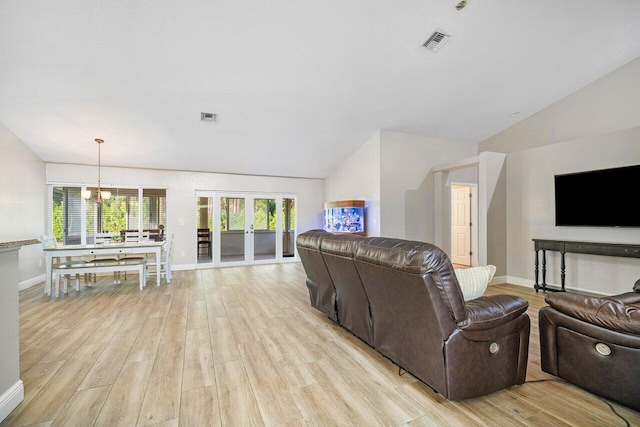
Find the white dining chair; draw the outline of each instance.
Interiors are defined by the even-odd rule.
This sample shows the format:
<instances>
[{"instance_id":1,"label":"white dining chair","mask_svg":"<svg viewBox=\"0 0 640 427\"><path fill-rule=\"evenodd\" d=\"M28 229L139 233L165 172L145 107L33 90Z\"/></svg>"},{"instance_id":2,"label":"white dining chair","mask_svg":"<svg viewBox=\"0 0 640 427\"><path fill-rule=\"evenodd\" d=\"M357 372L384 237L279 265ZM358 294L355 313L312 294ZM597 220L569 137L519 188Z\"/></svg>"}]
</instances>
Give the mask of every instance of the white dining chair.
<instances>
[{"instance_id":1,"label":"white dining chair","mask_svg":"<svg viewBox=\"0 0 640 427\"><path fill-rule=\"evenodd\" d=\"M155 267L153 271L147 270L147 276L153 274L160 274L161 277L165 277L167 283L171 283L171 261L172 247L174 235L173 233L167 235L167 239L161 253L161 259L160 266L158 266L156 260L155 256L151 256L146 258L147 264L146 262L147 267Z\"/></svg>"},{"instance_id":2,"label":"white dining chair","mask_svg":"<svg viewBox=\"0 0 640 427\"><path fill-rule=\"evenodd\" d=\"M54 235L42 235L40 239L43 248L47 248L56 247L57 245L57 240Z\"/></svg>"},{"instance_id":3,"label":"white dining chair","mask_svg":"<svg viewBox=\"0 0 640 427\"><path fill-rule=\"evenodd\" d=\"M53 235L48 234L46 235L41 235L40 239L43 249L52 248L56 247L58 244L56 237ZM70 259L68 257L66 261L61 261L59 260L52 265L52 279L55 275L56 269L64 265L67 265L71 263L82 263L87 261L80 259ZM68 282L70 279L70 275L66 274L68 275L64 275L65 287L68 287ZM76 285L77 289L79 285L79 274L75 274ZM88 275L85 275L85 284L88 280Z\"/></svg>"},{"instance_id":4,"label":"white dining chair","mask_svg":"<svg viewBox=\"0 0 640 427\"><path fill-rule=\"evenodd\" d=\"M150 232L146 231L141 232L135 231L131 232L125 232L125 242L146 242L150 241Z\"/></svg>"},{"instance_id":5,"label":"white dining chair","mask_svg":"<svg viewBox=\"0 0 640 427\"><path fill-rule=\"evenodd\" d=\"M98 245L101 244L110 243L112 240L112 233L104 232L102 233L95 233L94 236L94 244Z\"/></svg>"},{"instance_id":6,"label":"white dining chair","mask_svg":"<svg viewBox=\"0 0 640 427\"><path fill-rule=\"evenodd\" d=\"M107 232L103 232L99 233L94 233L94 244L99 245L112 243L112 239L113 233ZM91 262L94 261L115 261L119 259L117 255L112 256L94 256L87 260ZM114 272L114 284L117 284L119 281L119 274L116 272ZM96 275L94 272L92 275L92 280L95 284L96 280Z\"/></svg>"},{"instance_id":7,"label":"white dining chair","mask_svg":"<svg viewBox=\"0 0 640 427\"><path fill-rule=\"evenodd\" d=\"M133 242L137 243L142 242L150 242L150 231L141 231L143 232L135 231L125 231L125 242ZM132 255L130 256L125 256L121 259L148 259L143 255ZM125 281L126 279L127 273L125 270L124 275ZM146 282L146 271L145 273L145 284Z\"/></svg>"}]
</instances>

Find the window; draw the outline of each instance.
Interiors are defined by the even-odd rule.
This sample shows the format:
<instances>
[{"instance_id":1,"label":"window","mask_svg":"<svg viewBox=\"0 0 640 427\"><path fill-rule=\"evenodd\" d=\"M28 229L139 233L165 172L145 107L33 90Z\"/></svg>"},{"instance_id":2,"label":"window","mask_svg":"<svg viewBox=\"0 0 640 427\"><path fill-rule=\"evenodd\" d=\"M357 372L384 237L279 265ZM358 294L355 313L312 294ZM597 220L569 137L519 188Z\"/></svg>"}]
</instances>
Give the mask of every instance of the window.
<instances>
[{"instance_id":1,"label":"window","mask_svg":"<svg viewBox=\"0 0 640 427\"><path fill-rule=\"evenodd\" d=\"M143 229L158 229L160 225L166 224L166 189L143 189Z\"/></svg>"},{"instance_id":2,"label":"window","mask_svg":"<svg viewBox=\"0 0 640 427\"><path fill-rule=\"evenodd\" d=\"M244 230L245 226L245 202L244 198L228 198L224 197L220 199L221 227L221 231Z\"/></svg>"},{"instance_id":3,"label":"window","mask_svg":"<svg viewBox=\"0 0 640 427\"><path fill-rule=\"evenodd\" d=\"M254 199L254 228L257 230L276 230L276 218L275 214L276 208L276 199Z\"/></svg>"},{"instance_id":4,"label":"window","mask_svg":"<svg viewBox=\"0 0 640 427\"><path fill-rule=\"evenodd\" d=\"M52 227L52 232L55 236L57 241L66 244L81 244L81 222L82 220L81 207L82 200L80 187L59 187L53 186L53 197L51 221Z\"/></svg>"},{"instance_id":5,"label":"window","mask_svg":"<svg viewBox=\"0 0 640 427\"><path fill-rule=\"evenodd\" d=\"M284 197L282 206L282 210L283 230L286 231L295 231L295 199L285 198Z\"/></svg>"},{"instance_id":6,"label":"window","mask_svg":"<svg viewBox=\"0 0 640 427\"><path fill-rule=\"evenodd\" d=\"M87 207L87 235L91 236L97 233L111 233L115 235L119 234L122 230L138 230L139 226L139 218L138 189L105 188L104 190L111 191L111 198L98 205L88 200ZM95 195L96 189L88 187Z\"/></svg>"},{"instance_id":7,"label":"window","mask_svg":"<svg viewBox=\"0 0 640 427\"><path fill-rule=\"evenodd\" d=\"M108 188L103 189L111 192L111 198L99 204L90 200L85 202L81 195L82 187L53 186L51 218L50 222L52 230L58 241L68 244L80 244L83 240L90 245L94 242L93 236L97 233L110 233L115 236L124 235L125 230L151 230L153 235L155 230L155 238L160 238L165 235L159 231L160 225L166 224L166 189ZM85 218L84 237L82 227L83 204L85 211ZM96 194L96 188L88 187L92 194ZM140 207L140 191L142 195L142 213Z\"/></svg>"}]
</instances>

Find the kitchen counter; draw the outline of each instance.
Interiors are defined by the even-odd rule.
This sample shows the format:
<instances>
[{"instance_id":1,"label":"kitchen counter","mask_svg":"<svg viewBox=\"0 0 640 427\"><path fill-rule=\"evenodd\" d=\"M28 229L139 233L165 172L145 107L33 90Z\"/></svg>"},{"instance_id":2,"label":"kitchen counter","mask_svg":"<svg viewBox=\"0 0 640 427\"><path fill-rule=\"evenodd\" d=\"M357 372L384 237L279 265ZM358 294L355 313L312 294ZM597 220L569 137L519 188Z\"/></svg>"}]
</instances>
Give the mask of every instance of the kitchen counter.
<instances>
[{"instance_id":1,"label":"kitchen counter","mask_svg":"<svg viewBox=\"0 0 640 427\"><path fill-rule=\"evenodd\" d=\"M40 241L37 239L26 239L6 238L0 237L0 249L7 248L11 248L34 244L40 244Z\"/></svg>"},{"instance_id":2,"label":"kitchen counter","mask_svg":"<svg viewBox=\"0 0 640 427\"><path fill-rule=\"evenodd\" d=\"M19 251L22 246L41 243L36 239L14 239L0 238L0 344L0 407L0 422L7 417L10 412L24 399L24 387L20 375L19 348Z\"/></svg>"}]
</instances>

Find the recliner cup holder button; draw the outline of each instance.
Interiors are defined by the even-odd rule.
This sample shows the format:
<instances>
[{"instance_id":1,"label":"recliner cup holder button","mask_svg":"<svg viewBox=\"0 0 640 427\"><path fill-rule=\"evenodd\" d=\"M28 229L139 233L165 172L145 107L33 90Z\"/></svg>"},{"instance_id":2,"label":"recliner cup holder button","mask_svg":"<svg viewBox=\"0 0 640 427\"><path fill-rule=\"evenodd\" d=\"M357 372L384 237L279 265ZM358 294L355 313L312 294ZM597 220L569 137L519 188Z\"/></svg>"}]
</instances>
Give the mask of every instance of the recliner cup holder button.
<instances>
[{"instance_id":1,"label":"recliner cup holder button","mask_svg":"<svg viewBox=\"0 0 640 427\"><path fill-rule=\"evenodd\" d=\"M611 350L609 346L603 343L597 343L595 346L596 351L601 355L605 356L609 356L611 354Z\"/></svg>"},{"instance_id":2,"label":"recliner cup holder button","mask_svg":"<svg viewBox=\"0 0 640 427\"><path fill-rule=\"evenodd\" d=\"M495 354L499 349L499 345L496 343L494 342L490 344L489 349L489 350L491 354Z\"/></svg>"}]
</instances>

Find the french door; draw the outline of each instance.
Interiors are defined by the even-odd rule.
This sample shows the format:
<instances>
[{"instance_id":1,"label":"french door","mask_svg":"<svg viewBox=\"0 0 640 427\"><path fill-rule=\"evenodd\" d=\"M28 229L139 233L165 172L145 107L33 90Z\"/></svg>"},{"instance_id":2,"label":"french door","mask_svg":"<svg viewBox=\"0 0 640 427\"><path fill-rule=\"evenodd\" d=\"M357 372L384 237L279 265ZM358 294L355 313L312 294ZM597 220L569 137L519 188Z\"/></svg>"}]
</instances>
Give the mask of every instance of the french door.
<instances>
[{"instance_id":1,"label":"french door","mask_svg":"<svg viewBox=\"0 0 640 427\"><path fill-rule=\"evenodd\" d=\"M198 265L228 266L280 262L295 257L295 197L281 194L216 192L210 193L198 192L196 199L198 204L198 236L207 235L204 229L209 228L210 236L209 242L212 253L207 257L206 239L198 239Z\"/></svg>"}]
</instances>

